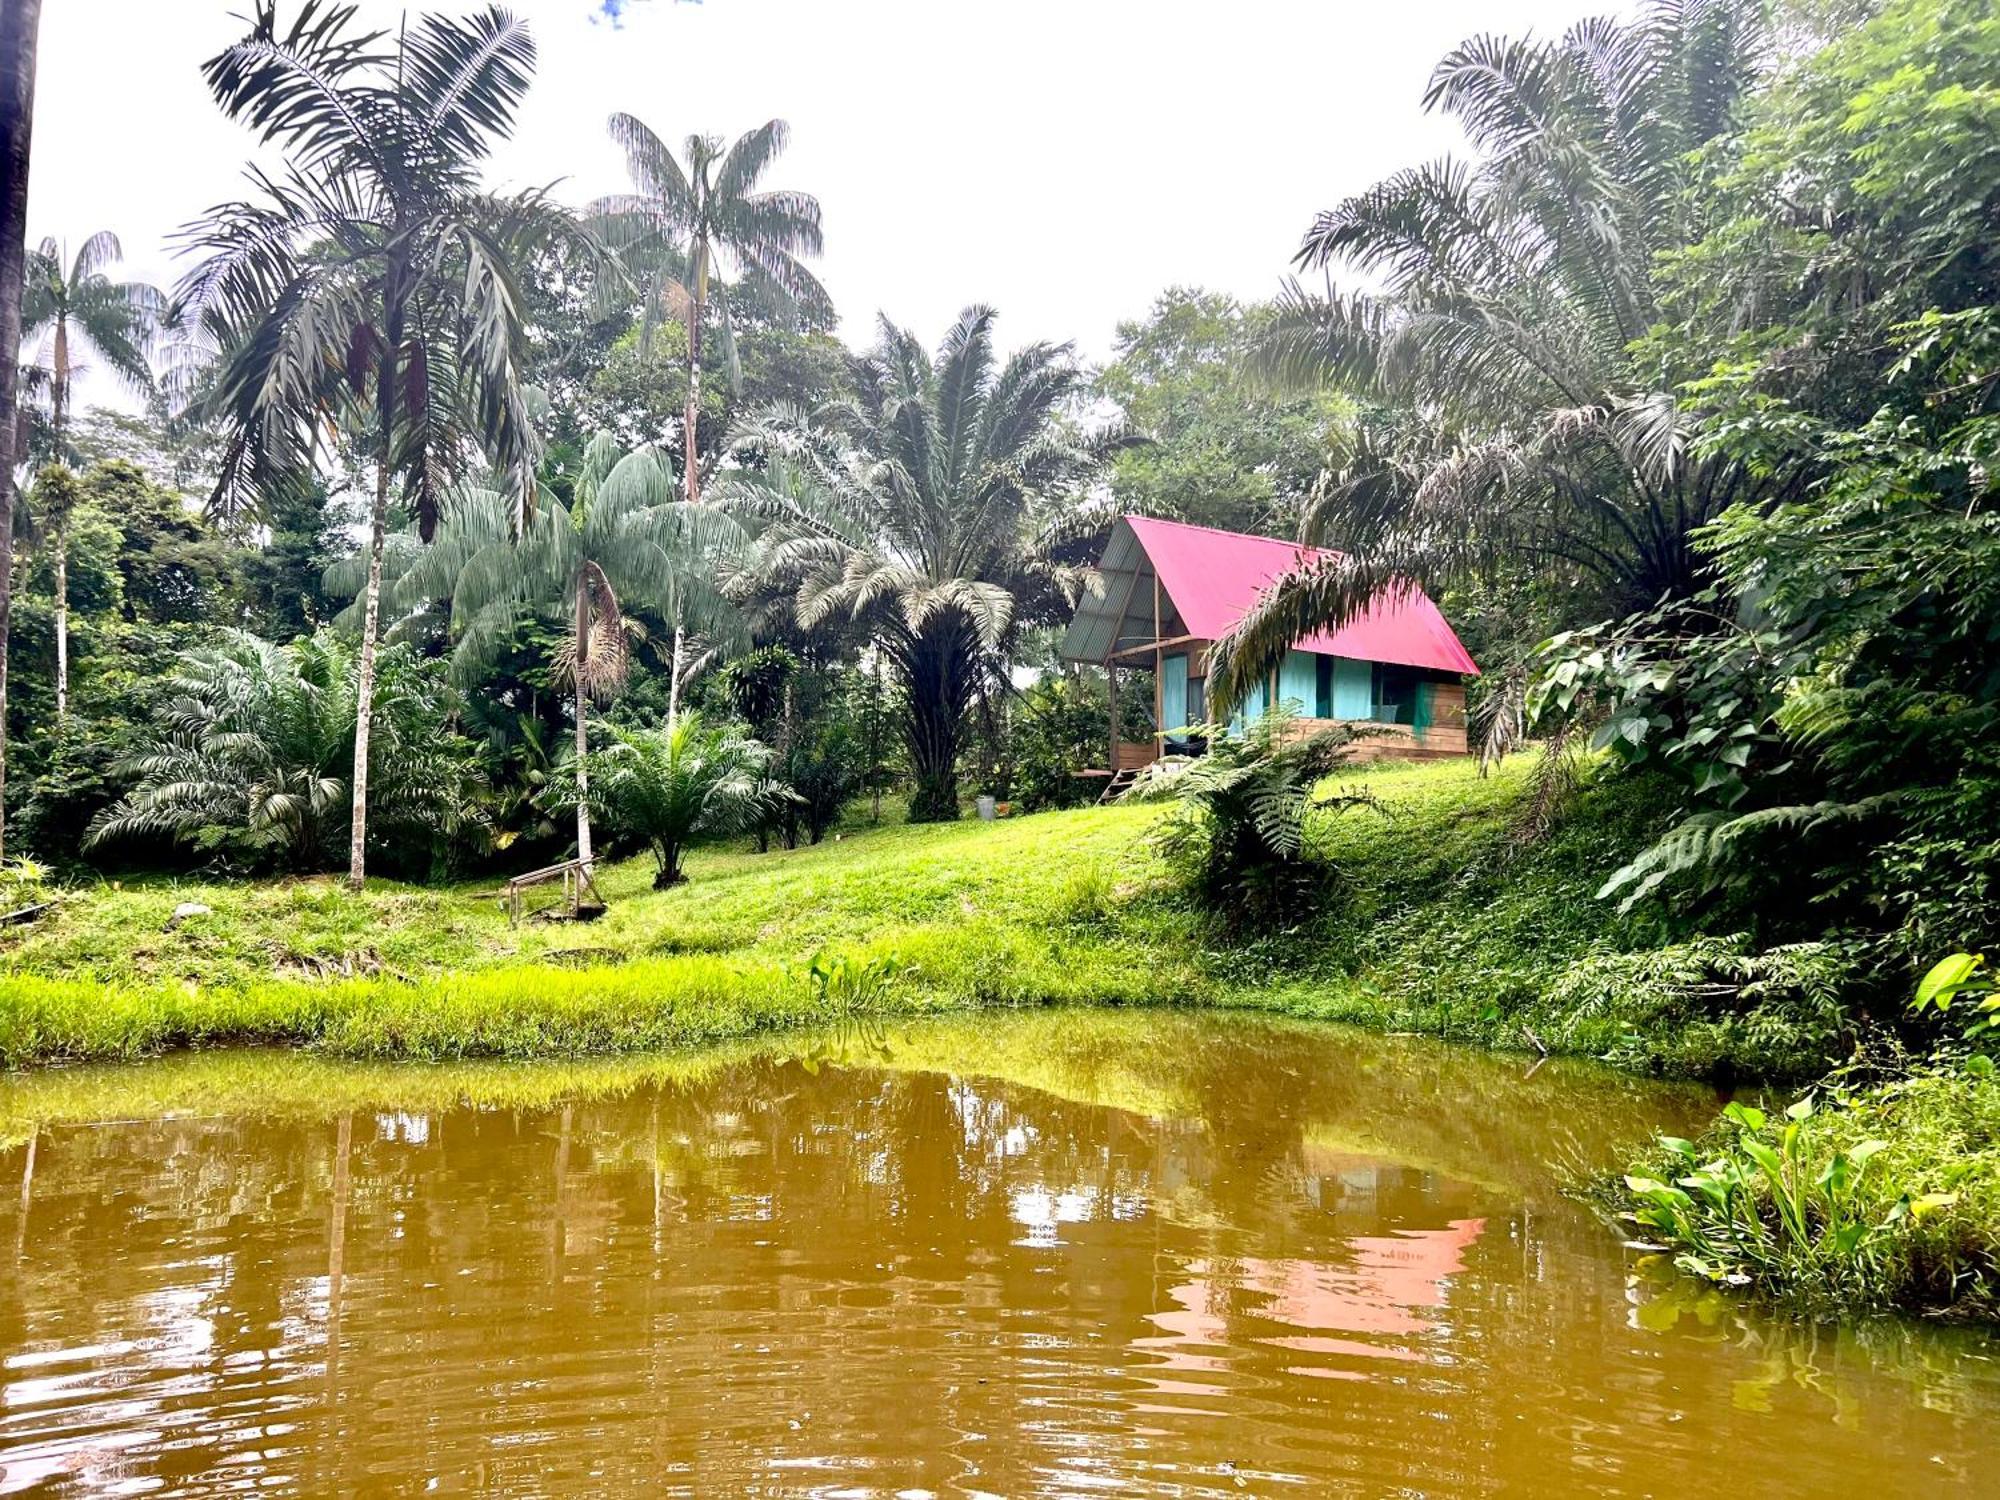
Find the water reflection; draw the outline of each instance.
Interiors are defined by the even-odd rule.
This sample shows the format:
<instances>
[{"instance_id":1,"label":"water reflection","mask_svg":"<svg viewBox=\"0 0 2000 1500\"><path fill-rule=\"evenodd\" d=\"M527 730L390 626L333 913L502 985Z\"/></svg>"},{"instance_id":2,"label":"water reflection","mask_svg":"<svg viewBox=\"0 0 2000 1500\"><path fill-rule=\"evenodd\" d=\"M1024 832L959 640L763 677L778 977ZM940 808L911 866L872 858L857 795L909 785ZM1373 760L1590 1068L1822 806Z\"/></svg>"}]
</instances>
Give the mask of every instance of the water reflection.
<instances>
[{"instance_id":1,"label":"water reflection","mask_svg":"<svg viewBox=\"0 0 2000 1500\"><path fill-rule=\"evenodd\" d=\"M891 1065L807 1071L771 1050L742 1049L712 1066L616 1064L539 1083L533 1070L373 1071L249 1058L263 1112L211 1112L235 1099L225 1059L9 1084L0 1118L26 1121L0 1163L23 1187L0 1246L19 1246L0 1286L0 1490L371 1491L431 1488L529 1493L997 1494L1668 1493L1715 1481L1794 1493L1903 1488L1914 1474L1967 1485L2000 1401L1983 1343L1930 1330L1848 1334L1769 1323L1636 1265L1556 1192L1550 1160L1602 1161L1646 1129L1690 1129L1714 1101L1573 1067L1537 1071L1428 1044L1217 1018L1054 1015L923 1030L897 1041ZM115 1109L121 1076L156 1117Z\"/></svg>"}]
</instances>

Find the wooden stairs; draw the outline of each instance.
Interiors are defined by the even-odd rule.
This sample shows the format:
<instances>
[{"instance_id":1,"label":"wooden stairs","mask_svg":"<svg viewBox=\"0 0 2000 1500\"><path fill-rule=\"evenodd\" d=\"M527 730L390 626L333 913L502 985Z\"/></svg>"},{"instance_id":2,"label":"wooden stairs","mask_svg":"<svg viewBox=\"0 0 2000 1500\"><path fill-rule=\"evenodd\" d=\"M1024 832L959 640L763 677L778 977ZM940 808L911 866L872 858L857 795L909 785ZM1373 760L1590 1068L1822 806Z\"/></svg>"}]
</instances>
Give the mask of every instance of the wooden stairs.
<instances>
[{"instance_id":1,"label":"wooden stairs","mask_svg":"<svg viewBox=\"0 0 2000 1500\"><path fill-rule=\"evenodd\" d=\"M1110 776L1098 800L1098 805L1105 805L1118 801L1140 775L1141 767L1122 767Z\"/></svg>"}]
</instances>

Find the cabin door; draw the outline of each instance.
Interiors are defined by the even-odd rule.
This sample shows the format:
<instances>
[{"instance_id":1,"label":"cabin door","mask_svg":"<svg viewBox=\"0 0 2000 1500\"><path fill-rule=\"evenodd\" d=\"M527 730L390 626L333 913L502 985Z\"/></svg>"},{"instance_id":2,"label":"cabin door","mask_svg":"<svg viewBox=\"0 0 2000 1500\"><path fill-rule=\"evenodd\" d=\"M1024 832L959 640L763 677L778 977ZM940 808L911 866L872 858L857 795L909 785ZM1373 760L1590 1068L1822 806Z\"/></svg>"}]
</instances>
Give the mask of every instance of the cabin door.
<instances>
[{"instance_id":1,"label":"cabin door","mask_svg":"<svg viewBox=\"0 0 2000 1500\"><path fill-rule=\"evenodd\" d=\"M1171 735L1190 723L1188 695L1188 658L1184 653L1164 656L1161 665L1161 722L1158 729Z\"/></svg>"}]
</instances>

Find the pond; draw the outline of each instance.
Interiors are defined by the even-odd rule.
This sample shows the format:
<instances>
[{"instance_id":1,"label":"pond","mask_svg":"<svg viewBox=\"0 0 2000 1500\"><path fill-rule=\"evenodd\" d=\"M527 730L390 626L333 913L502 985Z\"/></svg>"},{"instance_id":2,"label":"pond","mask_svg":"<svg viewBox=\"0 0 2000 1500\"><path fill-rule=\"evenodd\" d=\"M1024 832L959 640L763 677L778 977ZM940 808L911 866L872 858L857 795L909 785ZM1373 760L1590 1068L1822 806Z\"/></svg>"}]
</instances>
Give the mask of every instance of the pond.
<instances>
[{"instance_id":1,"label":"pond","mask_svg":"<svg viewBox=\"0 0 2000 1500\"><path fill-rule=\"evenodd\" d=\"M1559 1189L1650 1131L1697 1129L1717 1099L1580 1065L1465 1052L1429 1041L1219 1016L1046 1012L928 1024L822 1065L795 1038L676 1058L580 1065L374 1068L272 1053L195 1055L127 1069L61 1070L0 1084L0 1492L133 1493L490 1491L526 1494L999 1495L1609 1494L1991 1492L2000 1374L1985 1336L1890 1322L1844 1330L1759 1315L1647 1265Z\"/></svg>"}]
</instances>

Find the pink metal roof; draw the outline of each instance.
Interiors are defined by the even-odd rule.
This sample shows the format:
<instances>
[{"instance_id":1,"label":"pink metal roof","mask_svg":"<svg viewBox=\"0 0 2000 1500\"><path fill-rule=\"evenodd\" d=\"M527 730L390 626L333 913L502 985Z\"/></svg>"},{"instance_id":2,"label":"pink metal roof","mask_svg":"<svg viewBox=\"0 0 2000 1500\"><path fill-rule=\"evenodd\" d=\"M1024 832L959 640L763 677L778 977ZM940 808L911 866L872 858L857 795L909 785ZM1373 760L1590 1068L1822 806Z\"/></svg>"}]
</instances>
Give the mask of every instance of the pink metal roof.
<instances>
[{"instance_id":1,"label":"pink metal roof","mask_svg":"<svg viewBox=\"0 0 2000 1500\"><path fill-rule=\"evenodd\" d=\"M1276 578L1303 565L1339 554L1266 537L1234 533L1160 519L1127 515L1123 520L1131 529L1191 635L1207 640L1221 637ZM1475 675L1479 669L1429 597L1413 585L1377 599L1366 611L1335 631L1311 634L1296 643L1297 650Z\"/></svg>"}]
</instances>

